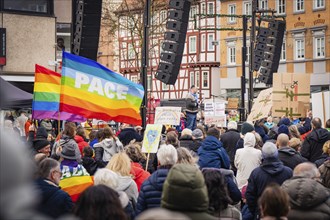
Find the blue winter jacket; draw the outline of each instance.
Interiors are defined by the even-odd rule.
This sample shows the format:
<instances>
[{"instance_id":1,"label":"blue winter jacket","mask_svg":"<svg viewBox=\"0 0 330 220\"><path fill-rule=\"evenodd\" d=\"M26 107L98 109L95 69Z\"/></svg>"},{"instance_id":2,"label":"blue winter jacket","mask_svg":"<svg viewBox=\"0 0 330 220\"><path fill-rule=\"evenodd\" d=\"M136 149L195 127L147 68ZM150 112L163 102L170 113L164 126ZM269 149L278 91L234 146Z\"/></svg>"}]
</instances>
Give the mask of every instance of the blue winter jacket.
<instances>
[{"instance_id":1,"label":"blue winter jacket","mask_svg":"<svg viewBox=\"0 0 330 220\"><path fill-rule=\"evenodd\" d=\"M160 207L162 191L163 189L163 185L168 174L169 170L169 168L165 168L159 167L148 179L144 181L141 187L137 203L136 212L137 215L144 211L145 210L151 208Z\"/></svg>"},{"instance_id":2,"label":"blue winter jacket","mask_svg":"<svg viewBox=\"0 0 330 220\"><path fill-rule=\"evenodd\" d=\"M223 147L222 144L216 137L212 136L209 136L205 138L205 139L202 143L201 147L198 149L198 153L199 159L198 163L201 169L206 167L221 168L229 169L230 167L230 161L226 151Z\"/></svg>"},{"instance_id":3,"label":"blue winter jacket","mask_svg":"<svg viewBox=\"0 0 330 220\"><path fill-rule=\"evenodd\" d=\"M255 216L259 214L258 207L258 199L268 184L272 183L276 183L280 185L286 180L291 178L293 173L292 174L292 169L283 165L283 163L277 158L267 158L263 160L261 165L253 170L248 180L248 184L246 192L246 198L248 207L251 213Z\"/></svg>"}]
</instances>

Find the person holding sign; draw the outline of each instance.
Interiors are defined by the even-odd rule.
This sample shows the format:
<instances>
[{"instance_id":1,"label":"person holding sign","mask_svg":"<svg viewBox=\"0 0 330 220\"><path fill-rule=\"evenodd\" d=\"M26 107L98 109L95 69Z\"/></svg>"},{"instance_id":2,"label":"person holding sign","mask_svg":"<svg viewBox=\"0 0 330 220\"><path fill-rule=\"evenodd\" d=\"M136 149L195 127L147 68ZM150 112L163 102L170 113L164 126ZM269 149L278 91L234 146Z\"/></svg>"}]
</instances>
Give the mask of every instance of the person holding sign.
<instances>
[{"instance_id":1,"label":"person holding sign","mask_svg":"<svg viewBox=\"0 0 330 220\"><path fill-rule=\"evenodd\" d=\"M186 101L186 108L187 126L186 128L193 130L196 128L196 122L198 110L198 100L197 89L193 84L190 89L190 93L187 94Z\"/></svg>"}]
</instances>

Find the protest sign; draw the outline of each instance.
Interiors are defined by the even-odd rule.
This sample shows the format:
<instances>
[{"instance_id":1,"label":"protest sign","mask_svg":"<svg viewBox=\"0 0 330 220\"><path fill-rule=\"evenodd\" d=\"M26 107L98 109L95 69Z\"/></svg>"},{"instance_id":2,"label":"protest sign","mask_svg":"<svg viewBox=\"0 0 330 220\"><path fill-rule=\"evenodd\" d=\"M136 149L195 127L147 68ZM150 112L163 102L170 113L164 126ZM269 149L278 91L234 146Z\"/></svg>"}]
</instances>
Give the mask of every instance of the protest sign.
<instances>
[{"instance_id":1,"label":"protest sign","mask_svg":"<svg viewBox=\"0 0 330 220\"><path fill-rule=\"evenodd\" d=\"M162 125L160 124L148 124L144 133L144 137L143 141L142 150L143 153L157 153L159 143L161 135L162 127Z\"/></svg>"},{"instance_id":2,"label":"protest sign","mask_svg":"<svg viewBox=\"0 0 330 220\"><path fill-rule=\"evenodd\" d=\"M180 121L181 107L156 107L155 121L154 124L169 125L179 125L180 123Z\"/></svg>"}]
</instances>

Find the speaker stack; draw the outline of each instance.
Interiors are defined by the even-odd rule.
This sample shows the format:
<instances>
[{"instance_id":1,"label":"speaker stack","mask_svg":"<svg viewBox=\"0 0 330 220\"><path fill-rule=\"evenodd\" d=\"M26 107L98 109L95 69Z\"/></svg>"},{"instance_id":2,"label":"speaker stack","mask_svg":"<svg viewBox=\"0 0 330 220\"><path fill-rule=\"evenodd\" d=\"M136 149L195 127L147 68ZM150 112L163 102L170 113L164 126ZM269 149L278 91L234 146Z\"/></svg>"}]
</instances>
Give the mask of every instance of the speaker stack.
<instances>
[{"instance_id":1,"label":"speaker stack","mask_svg":"<svg viewBox=\"0 0 330 220\"><path fill-rule=\"evenodd\" d=\"M281 53L283 41L284 33L286 29L286 22L281 20L273 20L268 23L268 28L260 27L258 33L257 37L257 41L254 52L254 59L253 68L255 71L259 71L258 80L263 83L271 85L273 80L273 73L277 72L279 64Z\"/></svg>"},{"instance_id":2,"label":"speaker stack","mask_svg":"<svg viewBox=\"0 0 330 220\"><path fill-rule=\"evenodd\" d=\"M73 32L74 30L73 39L73 48L72 53L81 56L94 60L98 59L97 58L98 46L99 40L99 36L101 19L102 7L102 0L76 0L75 5L73 5L73 9L74 13L72 13L73 19Z\"/></svg>"},{"instance_id":3,"label":"speaker stack","mask_svg":"<svg viewBox=\"0 0 330 220\"><path fill-rule=\"evenodd\" d=\"M186 37L187 30L189 21L189 15L191 4L190 0L169 0L169 6L168 19L166 25L167 30L164 35L164 41L162 45L163 52L161 53L159 65L155 77L159 80L166 84L174 85L177 79L180 69Z\"/></svg>"}]
</instances>

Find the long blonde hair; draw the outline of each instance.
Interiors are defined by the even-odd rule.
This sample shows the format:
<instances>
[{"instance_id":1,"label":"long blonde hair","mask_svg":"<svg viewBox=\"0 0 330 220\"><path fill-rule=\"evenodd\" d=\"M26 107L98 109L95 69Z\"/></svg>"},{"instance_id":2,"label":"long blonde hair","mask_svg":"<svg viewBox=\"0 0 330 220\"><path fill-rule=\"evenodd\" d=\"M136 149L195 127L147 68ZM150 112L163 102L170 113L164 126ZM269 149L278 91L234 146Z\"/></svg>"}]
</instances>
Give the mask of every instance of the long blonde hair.
<instances>
[{"instance_id":1,"label":"long blonde hair","mask_svg":"<svg viewBox=\"0 0 330 220\"><path fill-rule=\"evenodd\" d=\"M114 154L110 160L106 167L107 168L121 175L122 176L130 176L131 166L130 159L126 153L124 152L119 152L121 153Z\"/></svg>"}]
</instances>

